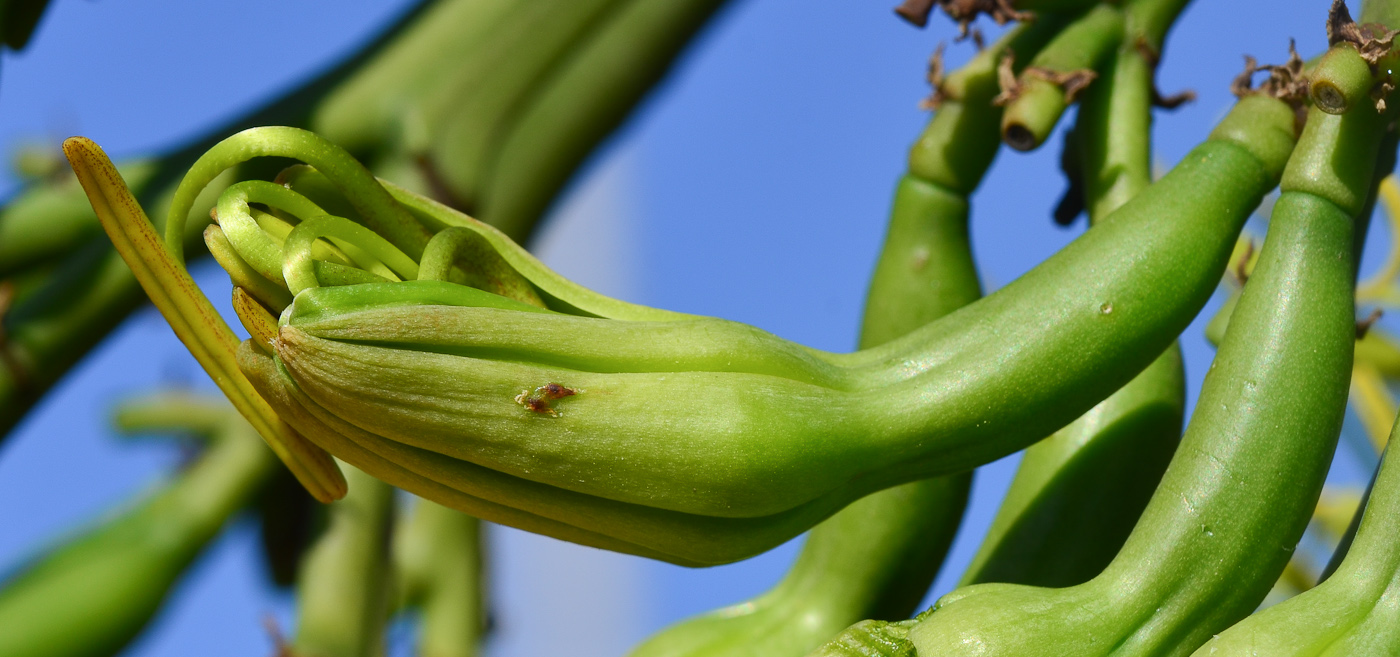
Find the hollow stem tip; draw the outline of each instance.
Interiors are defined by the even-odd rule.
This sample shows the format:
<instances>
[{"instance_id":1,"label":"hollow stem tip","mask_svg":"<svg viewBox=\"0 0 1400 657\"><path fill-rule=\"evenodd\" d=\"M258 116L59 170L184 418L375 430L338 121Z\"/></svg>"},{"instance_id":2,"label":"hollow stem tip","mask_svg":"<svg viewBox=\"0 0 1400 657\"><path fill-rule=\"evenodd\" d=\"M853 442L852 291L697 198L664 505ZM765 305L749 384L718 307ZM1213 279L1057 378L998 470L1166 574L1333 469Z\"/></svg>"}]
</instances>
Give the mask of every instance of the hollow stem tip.
<instances>
[{"instance_id":1,"label":"hollow stem tip","mask_svg":"<svg viewBox=\"0 0 1400 657\"><path fill-rule=\"evenodd\" d=\"M117 251L176 334L237 409L255 427L273 451L315 498L326 503L345 496L346 480L328 453L305 439L277 416L239 369L236 357L239 340L170 251L109 159L97 144L81 136L66 139L63 149L100 222Z\"/></svg>"},{"instance_id":2,"label":"hollow stem tip","mask_svg":"<svg viewBox=\"0 0 1400 657\"><path fill-rule=\"evenodd\" d=\"M1376 83L1376 76L1365 58L1352 46L1344 44L1332 48L1323 56L1313 73L1309 93L1314 104L1321 110L1330 114L1343 114L1354 108L1366 105L1370 99Z\"/></svg>"},{"instance_id":3,"label":"hollow stem tip","mask_svg":"<svg viewBox=\"0 0 1400 657\"><path fill-rule=\"evenodd\" d=\"M1061 86L1058 80L1052 80L1033 74L1023 76L1018 96L1006 107L1002 125L1003 141L1013 149L1024 152L1036 149L1047 139L1072 99ZM1087 78L1092 81L1092 73Z\"/></svg>"}]
</instances>

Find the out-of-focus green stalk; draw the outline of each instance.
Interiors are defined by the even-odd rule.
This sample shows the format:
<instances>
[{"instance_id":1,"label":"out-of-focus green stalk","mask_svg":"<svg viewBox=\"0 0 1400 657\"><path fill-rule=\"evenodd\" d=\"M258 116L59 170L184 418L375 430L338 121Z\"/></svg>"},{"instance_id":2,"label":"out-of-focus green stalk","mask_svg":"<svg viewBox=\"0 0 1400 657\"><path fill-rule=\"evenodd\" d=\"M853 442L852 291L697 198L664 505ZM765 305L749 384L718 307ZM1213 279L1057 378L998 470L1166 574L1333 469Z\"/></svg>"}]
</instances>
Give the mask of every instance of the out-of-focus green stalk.
<instances>
[{"instance_id":1,"label":"out-of-focus green stalk","mask_svg":"<svg viewBox=\"0 0 1400 657\"><path fill-rule=\"evenodd\" d=\"M173 584L234 513L244 506L275 467L275 461L249 426L224 403L214 408L199 400L164 397L145 400L124 408L117 418L121 429L131 432L186 430L211 433L212 444L197 462L144 500L88 530L79 533L16 572L0 591L0 654L9 657L100 657L116 654L140 632L159 609Z\"/></svg>"},{"instance_id":2,"label":"out-of-focus green stalk","mask_svg":"<svg viewBox=\"0 0 1400 657\"><path fill-rule=\"evenodd\" d=\"M483 525L478 519L420 498L406 520L395 529L393 555L399 593L399 607L417 607L420 620L420 641L417 654L423 657L474 657L480 653L480 643L485 632L485 619L482 542Z\"/></svg>"},{"instance_id":3,"label":"out-of-focus green stalk","mask_svg":"<svg viewBox=\"0 0 1400 657\"><path fill-rule=\"evenodd\" d=\"M393 516L393 487L345 464L340 464L350 485L346 497L328 506L329 519L324 532L315 542L307 554L298 580L298 627L290 649L295 657L375 657L384 654L384 627L388 610L390 528Z\"/></svg>"}]
</instances>

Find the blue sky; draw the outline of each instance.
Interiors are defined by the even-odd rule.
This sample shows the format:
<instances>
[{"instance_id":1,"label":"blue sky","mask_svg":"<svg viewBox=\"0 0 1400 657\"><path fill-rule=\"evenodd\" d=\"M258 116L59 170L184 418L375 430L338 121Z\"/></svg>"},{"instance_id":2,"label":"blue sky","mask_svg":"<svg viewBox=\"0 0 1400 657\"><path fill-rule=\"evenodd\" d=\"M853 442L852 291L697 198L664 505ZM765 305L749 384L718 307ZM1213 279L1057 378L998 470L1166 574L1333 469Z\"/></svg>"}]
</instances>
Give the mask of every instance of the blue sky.
<instances>
[{"instance_id":1,"label":"blue sky","mask_svg":"<svg viewBox=\"0 0 1400 657\"><path fill-rule=\"evenodd\" d=\"M940 16L923 32L894 19L889 0L736 0L685 56L674 75L589 165L542 241L549 262L600 290L649 304L743 321L820 349L849 350L855 341L864 288L880 242L894 181L903 169L905 151L927 118L916 103L926 92L922 71L930 50L954 31ZM189 3L172 0L55 1L27 52L0 60L0 156L26 144L54 145L69 134L85 134L119 157L159 152L202 133L344 55L407 5L397 1ZM148 485L176 459L171 450L115 442L104 428L107 408L126 395L172 382L205 385L203 376L153 310L135 315L37 409L0 451L0 568ZM491 649L496 656L542 654L541 619L557 618L557 633L566 635L608 622L591 645L598 655L612 654L670 621L760 592L777 580L795 552L795 543L743 564L693 571L498 531L502 638ZM1165 165L1176 161L1204 136L1232 102L1226 88L1247 54L1281 62L1291 36L1305 55L1324 48L1325 0L1198 2L1185 13L1168 43L1158 82L1165 91L1195 88L1200 100L1156 121L1156 154ZM245 655L267 651L258 622L265 612L289 622L289 601L261 586L247 523L227 534L197 567L156 627L129 654L145 657L192 654ZM1056 147L1029 154L1003 153L974 202L973 245L989 289L1003 285L1069 241L1079 232L1053 226L1048 215L1063 189ZM1014 457L990 466L979 478L965 529L934 591L945 592L972 552L1014 467ZM1183 338L1193 396L1211 355L1197 324ZM201 277L217 301L226 298L226 278L207 267ZM971 52L966 43L949 51L954 66ZM1386 243L1380 222L1371 245ZM1342 476L1360 476L1354 464Z\"/></svg>"}]
</instances>

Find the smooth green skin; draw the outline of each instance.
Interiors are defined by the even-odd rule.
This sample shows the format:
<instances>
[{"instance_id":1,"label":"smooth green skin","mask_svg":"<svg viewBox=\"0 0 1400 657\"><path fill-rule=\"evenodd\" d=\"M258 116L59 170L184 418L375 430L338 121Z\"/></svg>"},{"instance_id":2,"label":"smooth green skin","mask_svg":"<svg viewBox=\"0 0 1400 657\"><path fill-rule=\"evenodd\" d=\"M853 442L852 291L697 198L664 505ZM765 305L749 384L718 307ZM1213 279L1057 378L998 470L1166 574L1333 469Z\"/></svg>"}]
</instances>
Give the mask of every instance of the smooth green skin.
<instances>
[{"instance_id":1,"label":"smooth green skin","mask_svg":"<svg viewBox=\"0 0 1400 657\"><path fill-rule=\"evenodd\" d=\"M371 476L341 464L350 486L346 497L329 505L327 526L308 551L301 566L297 583L298 611L297 632L291 644L291 653L300 657L372 657L384 654L383 633L389 605L389 577L390 573L389 540L393 517L394 495L392 487Z\"/></svg>"},{"instance_id":2,"label":"smooth green skin","mask_svg":"<svg viewBox=\"0 0 1400 657\"><path fill-rule=\"evenodd\" d=\"M813 529L794 565L778 586L756 599L720 609L663 630L630 653L632 657L726 656L799 657L862 618L898 619L906 617L919 602L937 572L959 526L971 484L971 472L895 486L856 501ZM890 226L869 292L860 347L869 347L893 339L981 297L981 289L969 245L967 200L907 174L897 187ZM992 131L991 148L997 145Z\"/></svg>"},{"instance_id":3,"label":"smooth green skin","mask_svg":"<svg viewBox=\"0 0 1400 657\"><path fill-rule=\"evenodd\" d=\"M1065 428L1028 448L987 534L959 584L998 582L1060 587L1084 583L1101 572L1119 551L1149 500L1178 443L1184 416L1185 379L1179 350L1175 344L1143 373ZM1100 81L1086 92L1075 129L1086 205L1092 226L1150 185L1151 66L1138 48L1130 44L1116 52ZM1148 5L1171 4L1152 0L1139 0L1126 8L1131 17Z\"/></svg>"},{"instance_id":4,"label":"smooth green skin","mask_svg":"<svg viewBox=\"0 0 1400 657\"><path fill-rule=\"evenodd\" d=\"M434 3L405 28L403 38L397 39L372 60L335 88L315 109L308 124L311 129L357 154L366 154L388 148L394 143L426 140L423 107L426 97L445 92L444 80L479 73L478 56L503 23L502 18L516 2L509 0L450 0Z\"/></svg>"},{"instance_id":5,"label":"smooth green skin","mask_svg":"<svg viewBox=\"0 0 1400 657\"><path fill-rule=\"evenodd\" d=\"M1385 332L1383 328L1373 325L1364 336L1356 340L1354 360L1375 367L1385 377L1391 379L1400 378L1400 345L1395 337ZM1218 346L1222 340L1229 323L1229 319L1238 299L1238 291L1229 295L1206 327L1205 336L1212 345Z\"/></svg>"},{"instance_id":6,"label":"smooth green skin","mask_svg":"<svg viewBox=\"0 0 1400 657\"><path fill-rule=\"evenodd\" d=\"M1263 655L1274 657L1383 657L1400 653L1400 547L1394 539L1400 532L1400 466L1393 457L1383 459L1369 496L1358 532L1339 569L1318 586L1248 618L1211 639L1192 655L1221 657ZM1396 438L1397 431L1392 429L1391 438Z\"/></svg>"},{"instance_id":7,"label":"smooth green skin","mask_svg":"<svg viewBox=\"0 0 1400 657\"><path fill-rule=\"evenodd\" d=\"M486 520L589 546L691 566L713 565L724 561L704 561L685 558L617 538L467 493L381 456L349 438L342 431L346 425L328 425L301 404L310 404L296 388L288 383L273 359L250 341L244 341L238 353L240 366L258 390L282 418L313 434L312 440L323 447L330 446L347 462L387 483L443 505ZM432 473L443 477L443 471ZM727 548L733 541L725 541Z\"/></svg>"},{"instance_id":8,"label":"smooth green skin","mask_svg":"<svg viewBox=\"0 0 1400 657\"><path fill-rule=\"evenodd\" d=\"M499 142L482 178L479 216L521 243L529 227L534 225L594 147L617 127L644 96L665 75L683 47L724 4L725 0L630 0L613 13L554 67L505 134L495 137Z\"/></svg>"},{"instance_id":9,"label":"smooth green skin","mask_svg":"<svg viewBox=\"0 0 1400 657\"><path fill-rule=\"evenodd\" d=\"M570 490L674 511L750 518L786 511L848 485L871 491L915 479L969 469L1024 446L1083 413L1152 362L1204 303L1224 267L1242 221L1270 184L1282 160L1266 167L1256 154L1281 153L1273 138L1288 139L1293 118L1284 106L1264 100L1241 103L1215 135L1162 180L1057 255L1000 291L888 345L844 356L776 346L783 342L740 325L711 320L684 320L655 324L450 307L398 311L388 295L383 308L300 322L295 302L277 345L279 359L305 394L329 411L376 435ZM773 371L767 358L735 373L705 345L730 345L736 337L797 366ZM585 392L559 401L559 416L527 412L514 398L521 392L553 381ZM638 369L628 360L665 350L676 362ZM525 362L492 360L505 352L527 357ZM821 413L774 412L804 406Z\"/></svg>"},{"instance_id":10,"label":"smooth green skin","mask_svg":"<svg viewBox=\"0 0 1400 657\"><path fill-rule=\"evenodd\" d=\"M208 415L209 408L189 408L166 414L159 408L142 408L122 419L128 430L165 431L174 428L201 431L217 425L219 432L208 451L192 466L148 498L115 517L72 538L7 579L0 593L0 653L9 657L94 657L115 655L140 632L160 608L172 586L233 514L244 507L275 468L275 462L255 432L224 405Z\"/></svg>"},{"instance_id":11,"label":"smooth green skin","mask_svg":"<svg viewBox=\"0 0 1400 657\"><path fill-rule=\"evenodd\" d=\"M484 604L481 522L476 518L425 500L417 500L409 517L395 529L393 539L393 560L399 595L399 608L417 607L420 617L420 636L417 654L427 657L476 657L485 629L486 612Z\"/></svg>"},{"instance_id":12,"label":"smooth green skin","mask_svg":"<svg viewBox=\"0 0 1400 657\"><path fill-rule=\"evenodd\" d=\"M443 184L452 192L455 203L470 208L479 207L490 170L490 165L524 109L530 106L541 85L579 48L588 43L594 32L611 22L624 6L637 0L557 0L553 2L517 3L496 31L508 36L515 31L516 40L497 49L483 50L479 58L484 69L481 78L441 96L450 102L427 110L429 124L438 126L435 139L426 146L426 152Z\"/></svg>"},{"instance_id":13,"label":"smooth green skin","mask_svg":"<svg viewBox=\"0 0 1400 657\"><path fill-rule=\"evenodd\" d=\"M1084 94L1074 132L1080 162L1086 208L1091 225L1096 224L1151 184L1151 141L1153 68L1141 51L1131 44L1124 44L1107 59L1101 76ZM1138 6L1150 3L1140 0Z\"/></svg>"},{"instance_id":14,"label":"smooth green skin","mask_svg":"<svg viewBox=\"0 0 1400 657\"><path fill-rule=\"evenodd\" d=\"M256 345L246 342L239 354L241 368L283 419L287 419L315 443L332 450L347 461L392 484L439 503L483 519L582 544L692 566L716 565L748 558L784 543L865 494L864 490L840 489L822 498L778 514L754 518L727 518L674 512L587 495L512 476L468 462L385 440L345 422L306 397Z\"/></svg>"},{"instance_id":15,"label":"smooth green skin","mask_svg":"<svg viewBox=\"0 0 1400 657\"><path fill-rule=\"evenodd\" d=\"M1031 60L1030 66L1063 73L1087 69L1097 70L1124 39L1124 20L1122 11L1110 4L1101 4L1072 23ZM1012 148L1026 152L1040 146L1053 130L1068 105L1066 94L1057 84L1023 73L1018 80L1022 86L1020 94L1004 107L1001 128L1003 139Z\"/></svg>"},{"instance_id":16,"label":"smooth green skin","mask_svg":"<svg viewBox=\"0 0 1400 657\"><path fill-rule=\"evenodd\" d=\"M659 657L665 655L758 655L774 657L803 655L860 618L906 618L932 582L960 524L972 480L969 472L898 486L860 499L813 529L792 569L776 588L754 600L721 609L666 629L637 648L631 657ZM911 162L966 162L961 168L923 168L936 180L908 174L897 185L890 224L867 297L860 347L867 348L895 339L982 296L969 242L967 193L976 187L998 149L997 113L989 101L996 94L994 61L1008 46L1030 54L1047 40L1056 21L1047 15L1036 32L1019 29L1002 39L953 76L959 80L959 98L945 100L911 150ZM975 112L962 111L968 106L987 109Z\"/></svg>"},{"instance_id":17,"label":"smooth green skin","mask_svg":"<svg viewBox=\"0 0 1400 657\"><path fill-rule=\"evenodd\" d=\"M693 565L725 562L758 553L796 534L879 485L860 480L843 482L811 502L746 519L670 512L651 503L626 504L585 493L580 494L393 441L346 422L286 377L286 371L249 345L239 354L246 373L281 414L317 442L359 467L438 502L490 519L578 542ZM459 314L492 311L491 307L474 309L440 305L464 303L465 292L446 294L448 288L469 289L430 281L415 281L386 287L328 288L304 291L295 305L306 311L307 322L329 330L361 330L375 326L400 326L400 318L392 314L412 307L414 317L433 318L404 334L415 341L438 341L458 334L440 329L454 323L460 331L476 332L485 327L484 339L515 334L513 330L495 331L491 325ZM747 327L718 320L694 320L714 337L705 341L693 331L678 332L673 355L660 358L696 362L720 375L736 361L758 369L778 367L786 376L827 377L832 371L825 359L858 363L863 358L873 361L872 376L889 376L878 366L889 357L879 349L850 356L825 355L787 344ZM423 224L434 230L451 225L474 227L500 248L502 256L541 290L544 299L558 307L593 314L618 314L637 319L679 316L611 301L561 280L497 233L438 204L389 188ZM651 329L655 326L563 316L531 310L526 313L496 310L495 319L516 322L525 333L540 334L544 348L557 347L561 335L525 328L535 318L578 323L564 333L574 337L603 328L625 339L616 343L581 338L559 350L562 359L588 344L601 344L606 349L593 351L600 358L626 364L611 351L624 348L641 355L635 344L656 335L655 330L639 336L632 328ZM1223 170L1258 176L1256 183L1261 190L1269 174L1248 151L1228 143L1209 144L1161 188L1169 199L1171 184L1182 184L1198 192L1221 182L1221 169L1205 166L1223 161L1232 163ZM1285 152L1278 143L1291 141L1292 112L1265 102L1242 103L1244 117L1222 123L1221 134L1253 138L1248 144L1262 154ZM1244 211L1229 204L1219 213L1184 213L1195 220L1228 218L1230 242ZM418 361L453 357L416 351L422 345L414 344L414 351L389 350L394 355L409 355ZM724 345L734 345L735 334L760 348L710 351ZM522 409L513 399L522 390L511 385L507 397L516 422ZM337 308L380 315L376 321L358 321L353 312L337 312ZM371 348L322 339L319 344L328 347ZM461 384L453 372L454 383L437 385L434 392L448 391ZM299 332L290 325L281 346L287 347ZM399 305L411 291L420 296L413 306ZM1040 316L1010 325L1046 325ZM1229 195L1249 193L1239 185L1228 185ZM788 379L759 374L766 383L781 383ZM1155 211L1174 204L1160 202L1145 206ZM1112 233L1111 229L1099 229L1087 239ZM893 473L909 480L928 475ZM472 304L493 296L477 292ZM577 396L562 400L561 406L579 401ZM1094 306L1094 318L1103 317L1101 306ZM415 373L412 380L420 383L427 380ZM1173 257L1174 265L1191 259ZM1148 248L1149 253L1162 253L1162 248ZM898 368L895 379L910 367ZM646 405L650 393L638 400ZM1219 268L1228 254L1221 253ZM341 369L332 363L329 372ZM1205 277L1212 282L1218 273ZM506 367L527 367L517 363Z\"/></svg>"},{"instance_id":18,"label":"smooth green skin","mask_svg":"<svg viewBox=\"0 0 1400 657\"><path fill-rule=\"evenodd\" d=\"M1179 350L1174 344L1167 353L1122 389L1070 425L1028 449L984 541L960 581L961 586L991 581L1050 587L1065 587L1083 583L1100 574L1118 553L1148 503L1178 443L1184 411L1185 384Z\"/></svg>"},{"instance_id":19,"label":"smooth green skin","mask_svg":"<svg viewBox=\"0 0 1400 657\"><path fill-rule=\"evenodd\" d=\"M1143 45L1160 55L1166 35L1190 0L1130 0L1125 3L1124 10L1126 34L1123 43L1132 48L1140 40Z\"/></svg>"},{"instance_id":20,"label":"smooth green skin","mask_svg":"<svg viewBox=\"0 0 1400 657\"><path fill-rule=\"evenodd\" d=\"M1276 206L1257 267L1245 288L1178 452L1137 526L1116 559L1101 575L1082 585L1058 590L996 583L961 588L943 597L928 617L909 632L919 655L1134 655L1185 656L1257 607L1285 566L1312 513L1339 434L1347 396L1354 332L1352 241L1355 219L1333 200L1287 186ZM1340 160L1374 146L1334 141L1325 122L1359 116L1334 117L1315 110L1284 179L1308 183L1311 163Z\"/></svg>"}]
</instances>

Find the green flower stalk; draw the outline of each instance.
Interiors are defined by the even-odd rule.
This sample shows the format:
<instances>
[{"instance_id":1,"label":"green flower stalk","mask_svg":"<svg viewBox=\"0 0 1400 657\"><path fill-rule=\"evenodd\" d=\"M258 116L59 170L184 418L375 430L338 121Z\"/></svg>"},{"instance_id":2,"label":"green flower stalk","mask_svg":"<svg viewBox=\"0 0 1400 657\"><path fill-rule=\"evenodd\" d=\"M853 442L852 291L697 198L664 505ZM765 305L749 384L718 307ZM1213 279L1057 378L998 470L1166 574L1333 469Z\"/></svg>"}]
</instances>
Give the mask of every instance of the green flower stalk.
<instances>
[{"instance_id":1,"label":"green flower stalk","mask_svg":"<svg viewBox=\"0 0 1400 657\"><path fill-rule=\"evenodd\" d=\"M1168 465L1180 437L1185 403L1185 379L1179 350L1175 344L1142 373L1080 418L1027 449L986 537L961 580L962 585L983 582L1002 582L1048 586L1068 586L1085 582L1102 571L1119 551ZM1069 174L1083 181L1070 192L1082 191L1082 207L1088 210L1090 226L1096 225L1150 184L1150 134L1155 54L1171 21L1184 5L1180 0L1135 0L1124 7L1128 36L1107 64L1104 77L1086 91L1070 145L1081 168Z\"/></svg>"},{"instance_id":2,"label":"green flower stalk","mask_svg":"<svg viewBox=\"0 0 1400 657\"><path fill-rule=\"evenodd\" d=\"M1400 648L1400 625L1396 618L1396 600L1400 593L1400 552L1394 539L1400 522L1400 468L1393 458L1383 458L1361 521L1360 528L1339 569L1318 586L1248 618L1213 638L1193 655L1226 657L1265 654L1279 657L1328 656L1369 657L1395 654ZM1392 443L1397 432L1391 431Z\"/></svg>"},{"instance_id":3,"label":"green flower stalk","mask_svg":"<svg viewBox=\"0 0 1400 657\"><path fill-rule=\"evenodd\" d=\"M485 586L483 563L483 525L476 518L425 500L417 500L410 514L395 528L393 550L399 609L416 609L420 623L418 654L424 657L474 657L480 653L480 644L486 632Z\"/></svg>"},{"instance_id":4,"label":"green flower stalk","mask_svg":"<svg viewBox=\"0 0 1400 657\"><path fill-rule=\"evenodd\" d=\"M442 2L425 13L411 29L412 38L402 39L326 99L313 116L308 127L365 159L374 170L395 169L392 179L496 226L521 243L579 164L623 119L669 68L680 50L722 5L724 0L543 0L525 3L489 0Z\"/></svg>"},{"instance_id":5,"label":"green flower stalk","mask_svg":"<svg viewBox=\"0 0 1400 657\"><path fill-rule=\"evenodd\" d=\"M388 617L391 568L389 552L394 500L393 488L353 468L347 468L352 487L346 497L329 505L327 526L307 552L297 582L298 610L297 630L292 643L281 651L290 657L381 657L384 653L384 627Z\"/></svg>"},{"instance_id":6,"label":"green flower stalk","mask_svg":"<svg viewBox=\"0 0 1400 657\"><path fill-rule=\"evenodd\" d=\"M233 515L246 506L277 465L246 423L223 402L183 396L158 396L124 405L117 414L117 426L124 432L190 432L209 438L210 445L198 460L152 494L130 508L64 542L8 577L0 591L0 653L10 657L96 657L116 654L138 635L159 609L180 576Z\"/></svg>"},{"instance_id":7,"label":"green flower stalk","mask_svg":"<svg viewBox=\"0 0 1400 657\"><path fill-rule=\"evenodd\" d=\"M1063 113L1083 89L1089 86L1098 77L1096 71L1123 40L1124 26L1123 12L1111 4L1101 4L1070 25L1032 59L1029 66L1017 77L1012 77L1009 70L1004 76L1010 78L996 101L1005 106L1002 118L1002 132L1004 141L1015 150L1028 151L1039 147L1049 135ZM1006 58L1013 58L1015 53L1007 53Z\"/></svg>"},{"instance_id":8,"label":"green flower stalk","mask_svg":"<svg viewBox=\"0 0 1400 657\"><path fill-rule=\"evenodd\" d=\"M1253 612L1283 570L1311 516L1340 432L1355 339L1352 254L1356 219L1363 206L1384 125L1373 112L1353 112L1336 117L1314 109L1287 168L1257 269L1248 281L1179 449L1146 510L1118 556L1100 575L1082 585L1058 589L1002 584L967 586L944 596L908 636L920 655L1188 655L1217 633Z\"/></svg>"},{"instance_id":9,"label":"green flower stalk","mask_svg":"<svg viewBox=\"0 0 1400 657\"><path fill-rule=\"evenodd\" d=\"M749 655L801 657L852 623L864 618L900 619L912 612L936 574L961 522L972 479L971 471L893 487L856 501L813 529L791 570L775 588L754 599L714 611L667 628L635 649L631 657ZM956 153L962 160L985 164L978 170L959 168L960 177L942 176L934 168L926 179L912 170L898 182L887 234L867 299L860 346L866 349L897 338L982 296L969 242L967 198L1000 146L995 109L990 102L995 92L996 62L1007 49L1031 53L1052 36L1059 22L1044 14L1033 29L1017 28L950 77L957 82L937 81L938 110L914 146L919 155ZM956 99L947 89L957 87Z\"/></svg>"}]
</instances>

